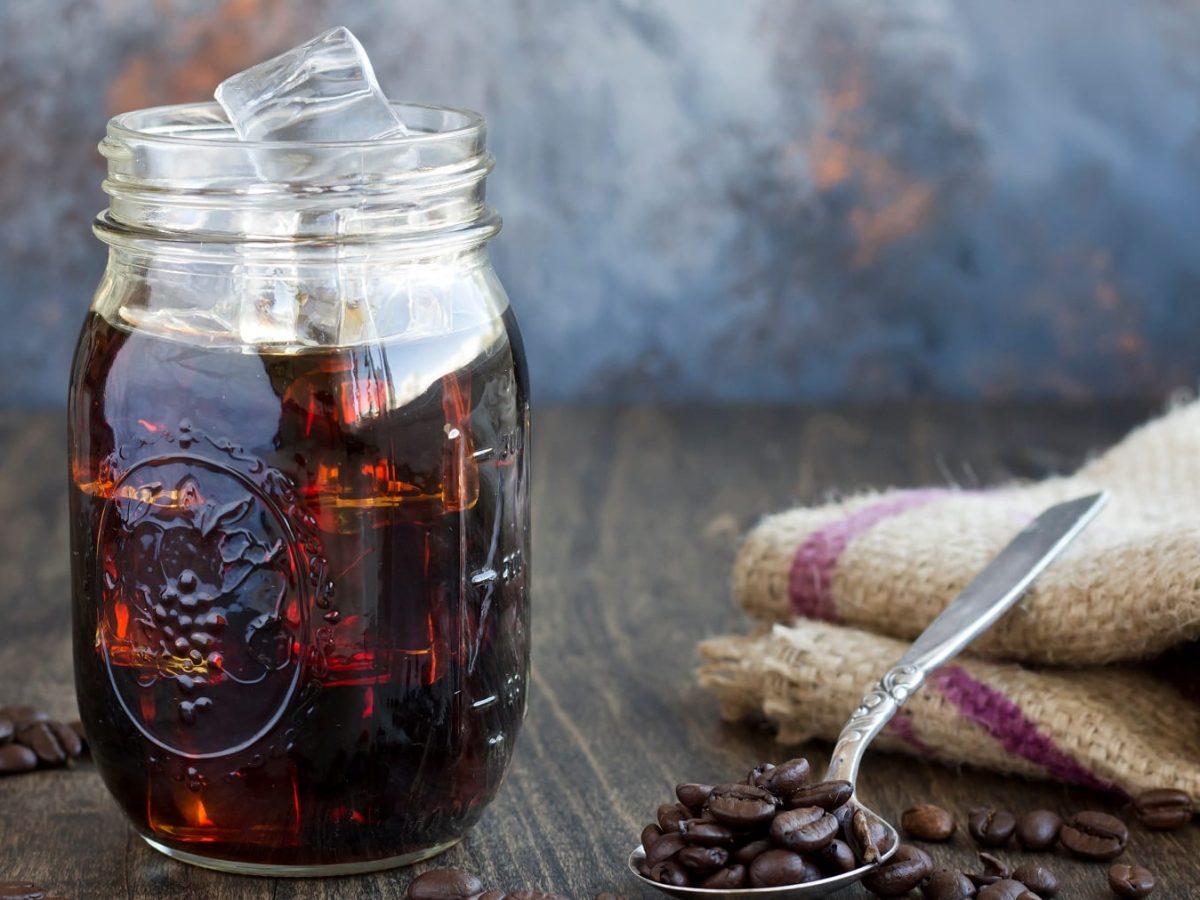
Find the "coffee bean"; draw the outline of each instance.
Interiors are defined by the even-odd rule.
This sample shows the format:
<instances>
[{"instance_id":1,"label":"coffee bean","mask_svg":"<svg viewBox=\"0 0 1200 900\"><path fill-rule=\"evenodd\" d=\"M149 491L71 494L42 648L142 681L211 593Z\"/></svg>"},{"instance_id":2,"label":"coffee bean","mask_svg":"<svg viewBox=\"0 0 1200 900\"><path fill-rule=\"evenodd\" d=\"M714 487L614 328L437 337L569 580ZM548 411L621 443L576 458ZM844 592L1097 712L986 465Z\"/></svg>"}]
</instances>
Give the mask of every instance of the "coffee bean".
<instances>
[{"instance_id":1,"label":"coffee bean","mask_svg":"<svg viewBox=\"0 0 1200 900\"><path fill-rule=\"evenodd\" d=\"M690 885L690 879L685 870L676 861L668 859L653 865L649 873L649 878L658 883L681 887Z\"/></svg>"},{"instance_id":2,"label":"coffee bean","mask_svg":"<svg viewBox=\"0 0 1200 900\"><path fill-rule=\"evenodd\" d=\"M28 725L50 719L49 714L42 709L27 705L0 707L0 715L12 722L15 730L19 730Z\"/></svg>"},{"instance_id":3,"label":"coffee bean","mask_svg":"<svg viewBox=\"0 0 1200 900\"><path fill-rule=\"evenodd\" d=\"M1108 883L1113 892L1119 896L1129 898L1140 898L1149 895L1153 890L1156 884L1153 874L1147 869L1139 865L1121 864L1116 864L1109 868L1108 877Z\"/></svg>"},{"instance_id":4,"label":"coffee bean","mask_svg":"<svg viewBox=\"0 0 1200 900\"><path fill-rule=\"evenodd\" d=\"M1182 790L1168 789L1152 789L1139 794L1132 803L1136 819L1148 830L1169 830L1188 825L1194 814L1194 806L1191 796Z\"/></svg>"},{"instance_id":5,"label":"coffee bean","mask_svg":"<svg viewBox=\"0 0 1200 900\"><path fill-rule=\"evenodd\" d=\"M692 818L692 813L688 808L678 803L673 804L667 803L659 806L656 815L657 824L665 834L678 832L680 822L686 819Z\"/></svg>"},{"instance_id":6,"label":"coffee bean","mask_svg":"<svg viewBox=\"0 0 1200 900\"><path fill-rule=\"evenodd\" d=\"M1100 811L1083 811L1070 818L1061 828L1059 840L1063 847L1073 854L1082 858L1101 861L1113 859L1122 853L1128 841L1128 830L1120 819Z\"/></svg>"},{"instance_id":7,"label":"coffee bean","mask_svg":"<svg viewBox=\"0 0 1200 900\"><path fill-rule=\"evenodd\" d=\"M712 791L712 786L696 783L684 783L676 786L676 795L681 803L695 814L702 810Z\"/></svg>"},{"instance_id":8,"label":"coffee bean","mask_svg":"<svg viewBox=\"0 0 1200 900\"><path fill-rule=\"evenodd\" d=\"M15 728L14 724L10 719L5 716L0 716L0 744L5 743L12 739Z\"/></svg>"},{"instance_id":9,"label":"coffee bean","mask_svg":"<svg viewBox=\"0 0 1200 900\"><path fill-rule=\"evenodd\" d=\"M504 891L496 890L489 890L477 896L474 900L505 900L507 895Z\"/></svg>"},{"instance_id":10,"label":"coffee bean","mask_svg":"<svg viewBox=\"0 0 1200 900\"><path fill-rule=\"evenodd\" d=\"M929 879L922 886L923 897L927 900L967 900L974 897L976 893L976 887L969 878L961 872L949 869L943 868L933 872Z\"/></svg>"},{"instance_id":11,"label":"coffee bean","mask_svg":"<svg viewBox=\"0 0 1200 900\"><path fill-rule=\"evenodd\" d=\"M520 890L518 891L506 892L504 895L505 900L570 900L572 899L554 892L546 892L534 890Z\"/></svg>"},{"instance_id":12,"label":"coffee bean","mask_svg":"<svg viewBox=\"0 0 1200 900\"><path fill-rule=\"evenodd\" d=\"M646 851L646 860L648 865L653 866L670 858L687 846L682 836L677 833L665 834Z\"/></svg>"},{"instance_id":13,"label":"coffee bean","mask_svg":"<svg viewBox=\"0 0 1200 900\"><path fill-rule=\"evenodd\" d=\"M752 887L769 887L798 884L819 880L821 876L818 870L801 855L792 851L780 849L772 849L758 856L749 866L749 882Z\"/></svg>"},{"instance_id":14,"label":"coffee bean","mask_svg":"<svg viewBox=\"0 0 1200 900\"><path fill-rule=\"evenodd\" d=\"M1042 851L1052 849L1057 841L1062 822L1061 818L1051 810L1040 809L1025 813L1017 820L1016 831L1017 842L1025 849L1032 851Z\"/></svg>"},{"instance_id":15,"label":"coffee bean","mask_svg":"<svg viewBox=\"0 0 1200 900\"><path fill-rule=\"evenodd\" d=\"M36 768L38 761L37 755L29 748L21 744L11 743L0 746L0 775L26 772Z\"/></svg>"},{"instance_id":16,"label":"coffee bean","mask_svg":"<svg viewBox=\"0 0 1200 900\"><path fill-rule=\"evenodd\" d=\"M836 818L819 807L802 807L781 812L771 821L769 835L782 847L804 853L815 851L829 844L837 834L839 825Z\"/></svg>"},{"instance_id":17,"label":"coffee bean","mask_svg":"<svg viewBox=\"0 0 1200 900\"><path fill-rule=\"evenodd\" d=\"M24 882L6 881L0 883L0 897L4 900L44 900L46 896L45 890L31 882Z\"/></svg>"},{"instance_id":18,"label":"coffee bean","mask_svg":"<svg viewBox=\"0 0 1200 900\"><path fill-rule=\"evenodd\" d=\"M709 889L732 890L743 888L747 882L747 870L745 866L740 864L735 864L712 874L701 883L701 887Z\"/></svg>"},{"instance_id":19,"label":"coffee bean","mask_svg":"<svg viewBox=\"0 0 1200 900\"><path fill-rule=\"evenodd\" d=\"M932 804L922 804L902 812L901 825L905 832L912 837L920 840L937 842L949 840L955 831L956 825L954 817L950 812L939 806Z\"/></svg>"},{"instance_id":20,"label":"coffee bean","mask_svg":"<svg viewBox=\"0 0 1200 900\"><path fill-rule=\"evenodd\" d=\"M81 742L83 754L88 752L88 742L85 729L83 725L80 721L74 721L67 724L71 729L75 731Z\"/></svg>"},{"instance_id":21,"label":"coffee bean","mask_svg":"<svg viewBox=\"0 0 1200 900\"><path fill-rule=\"evenodd\" d=\"M901 844L890 858L866 875L861 883L870 892L881 897L900 897L914 888L931 873L933 867L931 859L923 850L912 845Z\"/></svg>"},{"instance_id":22,"label":"coffee bean","mask_svg":"<svg viewBox=\"0 0 1200 900\"><path fill-rule=\"evenodd\" d=\"M863 864L870 864L876 862L882 853L886 852L891 846L890 834L883 824L860 808L856 808L851 815L848 827L844 827L847 841Z\"/></svg>"},{"instance_id":23,"label":"coffee bean","mask_svg":"<svg viewBox=\"0 0 1200 900\"><path fill-rule=\"evenodd\" d=\"M1003 879L981 889L976 896L977 900L1041 900L1037 896L1028 890L1021 882L1010 879Z\"/></svg>"},{"instance_id":24,"label":"coffee bean","mask_svg":"<svg viewBox=\"0 0 1200 900\"><path fill-rule=\"evenodd\" d=\"M708 802L708 810L719 822L737 830L748 830L766 824L774 817L776 809L776 799L763 788L740 784L724 784L714 788Z\"/></svg>"},{"instance_id":25,"label":"coffee bean","mask_svg":"<svg viewBox=\"0 0 1200 900\"><path fill-rule=\"evenodd\" d=\"M18 728L15 740L32 749L42 763L51 766L61 765L67 761L67 754L47 721L38 721Z\"/></svg>"},{"instance_id":26,"label":"coffee bean","mask_svg":"<svg viewBox=\"0 0 1200 900\"><path fill-rule=\"evenodd\" d=\"M797 791L805 785L811 772L807 759L801 758L795 758L781 764L772 771L761 786L765 787L769 791L778 797L786 797Z\"/></svg>"},{"instance_id":27,"label":"coffee bean","mask_svg":"<svg viewBox=\"0 0 1200 900\"><path fill-rule=\"evenodd\" d=\"M970 811L968 822L969 832L979 845L987 847L1002 847L1008 842L1015 830L1016 820L1012 813L1005 810L995 810L990 807L978 807Z\"/></svg>"},{"instance_id":28,"label":"coffee bean","mask_svg":"<svg viewBox=\"0 0 1200 900\"><path fill-rule=\"evenodd\" d=\"M1053 871L1038 863L1024 863L1012 871L1012 879L1021 882L1031 891L1044 898L1049 898L1054 896L1058 889L1059 882Z\"/></svg>"},{"instance_id":29,"label":"coffee bean","mask_svg":"<svg viewBox=\"0 0 1200 900\"><path fill-rule=\"evenodd\" d=\"M803 786L789 796L786 802L787 807L792 808L818 806L827 811L831 811L842 806L849 800L853 793L853 788L848 781L826 781Z\"/></svg>"},{"instance_id":30,"label":"coffee bean","mask_svg":"<svg viewBox=\"0 0 1200 900\"><path fill-rule=\"evenodd\" d=\"M829 875L836 875L851 871L858 868L858 862L851 847L844 841L836 839L812 854L812 858L821 869Z\"/></svg>"},{"instance_id":31,"label":"coffee bean","mask_svg":"<svg viewBox=\"0 0 1200 900\"><path fill-rule=\"evenodd\" d=\"M726 866L729 860L729 853L725 848L713 847L688 846L678 852L675 857L676 861L686 869L692 872L706 874L713 872Z\"/></svg>"},{"instance_id":32,"label":"coffee bean","mask_svg":"<svg viewBox=\"0 0 1200 900\"><path fill-rule=\"evenodd\" d=\"M760 839L746 844L733 852L733 859L738 863L747 866L756 858L763 853L774 848L774 844L769 839Z\"/></svg>"},{"instance_id":33,"label":"coffee bean","mask_svg":"<svg viewBox=\"0 0 1200 900\"><path fill-rule=\"evenodd\" d=\"M729 828L718 823L703 819L687 819L679 823L679 832L687 843L702 846L725 846L733 844L735 840L734 832Z\"/></svg>"},{"instance_id":34,"label":"coffee bean","mask_svg":"<svg viewBox=\"0 0 1200 900\"><path fill-rule=\"evenodd\" d=\"M770 763L761 763L750 771L744 782L745 784L758 787L764 787L766 782L773 773L776 767Z\"/></svg>"},{"instance_id":35,"label":"coffee bean","mask_svg":"<svg viewBox=\"0 0 1200 900\"><path fill-rule=\"evenodd\" d=\"M663 833L657 824L652 823L645 826L641 833L640 839L641 845L647 852L654 843L663 836Z\"/></svg>"},{"instance_id":36,"label":"coffee bean","mask_svg":"<svg viewBox=\"0 0 1200 900\"><path fill-rule=\"evenodd\" d=\"M67 724L55 721L50 721L46 723L69 758L77 758L82 755L83 745L77 733Z\"/></svg>"},{"instance_id":37,"label":"coffee bean","mask_svg":"<svg viewBox=\"0 0 1200 900\"><path fill-rule=\"evenodd\" d=\"M983 865L983 873L967 873L967 877L978 887L983 887L1010 878L1011 871L1007 864L996 856L985 852L980 852L979 857Z\"/></svg>"},{"instance_id":38,"label":"coffee bean","mask_svg":"<svg viewBox=\"0 0 1200 900\"><path fill-rule=\"evenodd\" d=\"M406 897L410 900L459 900L472 897L483 892L483 885L479 878L473 874L464 870L452 868L439 868L430 870L420 875L409 884Z\"/></svg>"}]
</instances>

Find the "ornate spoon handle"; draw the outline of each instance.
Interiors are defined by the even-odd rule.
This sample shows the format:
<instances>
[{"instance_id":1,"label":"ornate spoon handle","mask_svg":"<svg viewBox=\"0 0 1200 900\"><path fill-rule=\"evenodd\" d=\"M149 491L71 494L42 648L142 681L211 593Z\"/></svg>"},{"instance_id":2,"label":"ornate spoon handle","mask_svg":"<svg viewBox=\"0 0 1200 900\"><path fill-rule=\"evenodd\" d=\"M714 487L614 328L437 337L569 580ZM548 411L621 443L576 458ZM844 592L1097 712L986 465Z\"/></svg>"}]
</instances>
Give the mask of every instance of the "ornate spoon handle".
<instances>
[{"instance_id":1,"label":"ornate spoon handle","mask_svg":"<svg viewBox=\"0 0 1200 900\"><path fill-rule=\"evenodd\" d=\"M869 744L912 693L919 689L929 674L947 662L987 629L1020 598L1027 588L1092 520L1108 501L1107 491L1051 506L1026 527L983 570L929 625L904 655L865 696L844 727L835 746L826 778L855 782L863 754Z\"/></svg>"}]
</instances>

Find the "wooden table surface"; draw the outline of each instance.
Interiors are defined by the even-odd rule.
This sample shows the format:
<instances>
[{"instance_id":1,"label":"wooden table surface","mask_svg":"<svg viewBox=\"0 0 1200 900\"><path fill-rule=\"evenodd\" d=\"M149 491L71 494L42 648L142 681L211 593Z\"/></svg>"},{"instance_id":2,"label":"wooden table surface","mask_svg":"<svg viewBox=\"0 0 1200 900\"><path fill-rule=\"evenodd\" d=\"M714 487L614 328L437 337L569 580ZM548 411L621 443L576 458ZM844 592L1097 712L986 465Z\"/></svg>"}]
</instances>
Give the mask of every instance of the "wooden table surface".
<instances>
[{"instance_id":1,"label":"wooden table surface","mask_svg":"<svg viewBox=\"0 0 1200 900\"><path fill-rule=\"evenodd\" d=\"M695 685L696 641L747 624L730 602L729 576L738 538L760 515L840 489L954 482L970 485L1070 468L1129 429L1146 411L1122 406L1078 408L904 408L798 411L781 408L545 410L535 420L533 632L535 643L530 712L502 793L467 839L436 862L475 869L489 886L552 889L583 899L603 890L648 897L625 872L624 860L642 826L678 780L716 781L783 753L765 730L721 723L715 702ZM413 871L317 880L271 880L220 875L167 860L144 845L125 824L89 763L0 780L0 879L30 879L70 898L400 898ZM61 414L0 414L0 702L36 702L62 717L75 717L69 643L64 434ZM1044 805L1064 811L1104 801L1055 784L1026 782L873 753L867 758L859 790L879 812L895 818L911 801L935 801L961 814L976 801L1000 802L1017 811ZM1156 836L1135 829L1125 859L1145 863L1160 876L1159 898L1200 897L1200 828ZM1105 867L1049 857L1064 884L1061 897L1105 897ZM975 862L969 841L961 834L948 846L930 848L937 861L966 868ZM814 745L805 752L823 766L828 748Z\"/></svg>"}]
</instances>

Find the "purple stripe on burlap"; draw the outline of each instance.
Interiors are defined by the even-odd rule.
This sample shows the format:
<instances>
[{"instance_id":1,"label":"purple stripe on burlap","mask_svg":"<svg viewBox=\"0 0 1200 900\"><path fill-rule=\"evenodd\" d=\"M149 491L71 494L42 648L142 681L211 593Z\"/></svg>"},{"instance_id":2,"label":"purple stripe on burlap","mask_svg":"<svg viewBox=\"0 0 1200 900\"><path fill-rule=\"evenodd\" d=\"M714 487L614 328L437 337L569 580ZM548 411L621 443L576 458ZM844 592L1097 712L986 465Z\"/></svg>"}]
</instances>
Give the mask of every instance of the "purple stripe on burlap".
<instances>
[{"instance_id":1,"label":"purple stripe on burlap","mask_svg":"<svg viewBox=\"0 0 1200 900\"><path fill-rule=\"evenodd\" d=\"M913 724L911 715L901 709L889 722L887 726L888 730L893 733L916 752L919 756L933 757L933 750L916 734Z\"/></svg>"},{"instance_id":2,"label":"purple stripe on burlap","mask_svg":"<svg viewBox=\"0 0 1200 900\"><path fill-rule=\"evenodd\" d=\"M1041 731L1036 722L1026 716L1020 707L1000 691L975 679L958 666L947 666L933 674L930 680L964 717L983 726L994 739L1009 753L1043 768L1053 777L1074 784L1098 790L1124 794L1116 785L1097 776L1076 759L1057 747L1052 739Z\"/></svg>"},{"instance_id":3,"label":"purple stripe on burlap","mask_svg":"<svg viewBox=\"0 0 1200 900\"><path fill-rule=\"evenodd\" d=\"M870 504L841 519L829 523L810 534L797 548L789 574L789 597L793 611L800 617L834 622L838 620L833 594L833 579L841 556L851 542L880 522L926 504L950 492L945 489L928 489L903 492Z\"/></svg>"}]
</instances>

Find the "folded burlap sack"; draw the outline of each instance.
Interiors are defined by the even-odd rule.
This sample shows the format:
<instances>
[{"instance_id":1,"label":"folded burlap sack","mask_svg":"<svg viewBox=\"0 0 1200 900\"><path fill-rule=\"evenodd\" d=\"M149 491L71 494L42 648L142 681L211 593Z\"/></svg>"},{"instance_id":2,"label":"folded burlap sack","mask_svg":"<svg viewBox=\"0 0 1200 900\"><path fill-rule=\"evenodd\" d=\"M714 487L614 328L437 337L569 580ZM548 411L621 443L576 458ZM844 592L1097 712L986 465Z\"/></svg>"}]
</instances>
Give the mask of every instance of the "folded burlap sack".
<instances>
[{"instance_id":1,"label":"folded burlap sack","mask_svg":"<svg viewBox=\"0 0 1200 900\"><path fill-rule=\"evenodd\" d=\"M719 695L725 715L765 714L778 722L785 742L834 737L862 694L953 597L1044 507L1107 487L1113 497L1110 505L1039 580L1019 605L970 647L970 654L1008 660L995 664L964 658L931 679L881 741L894 749L935 758L1125 791L1171 784L1200 795L1200 704L1186 689L1200 678L1200 628L1200 404L1193 402L1143 427L1072 476L984 491L912 490L865 495L813 509L795 510L766 518L747 538L735 563L734 596L753 617L785 624L758 636L717 638L702 645L701 683ZM1171 650L1171 680L1151 661Z\"/></svg>"}]
</instances>

